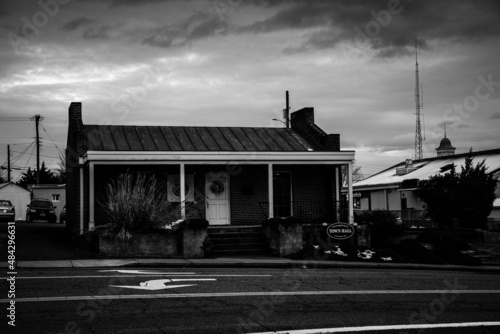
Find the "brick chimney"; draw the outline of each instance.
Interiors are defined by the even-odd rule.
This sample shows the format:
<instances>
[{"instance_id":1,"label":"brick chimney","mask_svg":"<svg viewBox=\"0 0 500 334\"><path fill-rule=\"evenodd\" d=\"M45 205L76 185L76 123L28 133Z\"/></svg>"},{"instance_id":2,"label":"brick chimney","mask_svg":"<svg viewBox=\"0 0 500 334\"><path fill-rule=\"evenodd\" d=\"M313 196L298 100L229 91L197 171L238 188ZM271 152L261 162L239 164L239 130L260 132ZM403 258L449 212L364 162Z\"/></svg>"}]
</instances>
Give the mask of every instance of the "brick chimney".
<instances>
[{"instance_id":1,"label":"brick chimney","mask_svg":"<svg viewBox=\"0 0 500 334\"><path fill-rule=\"evenodd\" d=\"M82 103L80 102L71 102L69 109L69 119L71 123L71 120L82 120Z\"/></svg>"},{"instance_id":2,"label":"brick chimney","mask_svg":"<svg viewBox=\"0 0 500 334\"><path fill-rule=\"evenodd\" d=\"M67 147L74 152L79 156L83 156L84 152L86 152L87 148L86 140L85 139L84 128L82 120L82 102L71 102L68 111L68 138Z\"/></svg>"},{"instance_id":3,"label":"brick chimney","mask_svg":"<svg viewBox=\"0 0 500 334\"><path fill-rule=\"evenodd\" d=\"M291 116L291 127L295 129L300 129L305 127L307 123L312 124L314 124L314 108L310 107L306 107L292 113Z\"/></svg>"},{"instance_id":4,"label":"brick chimney","mask_svg":"<svg viewBox=\"0 0 500 334\"><path fill-rule=\"evenodd\" d=\"M311 140L320 150L331 151L340 151L340 134L327 134L319 127L314 122L314 108L310 107L305 107L291 114L291 128L301 133Z\"/></svg>"}]
</instances>

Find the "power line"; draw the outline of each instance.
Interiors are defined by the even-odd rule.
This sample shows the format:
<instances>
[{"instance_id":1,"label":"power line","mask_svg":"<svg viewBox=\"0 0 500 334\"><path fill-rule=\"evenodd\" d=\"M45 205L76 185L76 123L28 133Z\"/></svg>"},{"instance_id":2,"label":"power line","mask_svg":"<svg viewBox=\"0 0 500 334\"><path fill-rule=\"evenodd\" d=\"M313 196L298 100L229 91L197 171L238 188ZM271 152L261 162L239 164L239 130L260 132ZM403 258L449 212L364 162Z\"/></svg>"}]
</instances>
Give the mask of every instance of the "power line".
<instances>
[{"instance_id":1,"label":"power line","mask_svg":"<svg viewBox=\"0 0 500 334\"><path fill-rule=\"evenodd\" d=\"M31 151L30 156L29 155L28 160L24 168L25 169L26 169L30 160L32 155L33 155L33 152L35 148L35 147L34 145ZM17 182L21 176L23 174L19 174L21 175L17 175L19 176L17 177L15 182L17 183ZM38 171L37 169L37 174L39 174Z\"/></svg>"},{"instance_id":2,"label":"power line","mask_svg":"<svg viewBox=\"0 0 500 334\"><path fill-rule=\"evenodd\" d=\"M60 158L58 157L46 155L39 154L41 155L39 156L50 158ZM23 152L13 151L11 149L11 152L17 153L21 153ZM46 152L42 150L42 152L46 153L47 154Z\"/></svg>"},{"instance_id":3,"label":"power line","mask_svg":"<svg viewBox=\"0 0 500 334\"><path fill-rule=\"evenodd\" d=\"M55 123L63 124L67 124L68 121L67 120L63 120L52 118L46 118L47 123L48 122Z\"/></svg>"},{"instance_id":4,"label":"power line","mask_svg":"<svg viewBox=\"0 0 500 334\"><path fill-rule=\"evenodd\" d=\"M12 121L29 121L29 118L20 117L16 117L12 116L12 117L7 116L3 116L5 117L0 117L0 121L7 121L5 122Z\"/></svg>"},{"instance_id":5,"label":"power line","mask_svg":"<svg viewBox=\"0 0 500 334\"><path fill-rule=\"evenodd\" d=\"M50 135L43 126L41 123L40 125L44 131L48 136L49 138L52 142L59 152L60 153L62 154L62 152L56 144Z\"/></svg>"},{"instance_id":6,"label":"power line","mask_svg":"<svg viewBox=\"0 0 500 334\"><path fill-rule=\"evenodd\" d=\"M23 152L18 155L16 159L11 162L13 164L17 162L28 150L35 142L34 140L30 145L25 148Z\"/></svg>"}]
</instances>

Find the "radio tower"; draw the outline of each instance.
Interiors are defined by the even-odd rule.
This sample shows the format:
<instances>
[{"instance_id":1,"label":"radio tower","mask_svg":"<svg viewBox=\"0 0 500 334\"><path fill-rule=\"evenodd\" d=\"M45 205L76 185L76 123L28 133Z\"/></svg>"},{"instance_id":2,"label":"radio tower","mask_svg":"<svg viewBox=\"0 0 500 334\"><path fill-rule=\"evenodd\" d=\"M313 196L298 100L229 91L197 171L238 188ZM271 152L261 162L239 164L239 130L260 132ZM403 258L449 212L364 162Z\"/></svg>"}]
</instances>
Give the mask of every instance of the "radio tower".
<instances>
[{"instance_id":1,"label":"radio tower","mask_svg":"<svg viewBox=\"0 0 500 334\"><path fill-rule=\"evenodd\" d=\"M415 91L416 115L416 121L415 144L415 160L423 159L422 142L421 123L420 118L421 114L420 112L422 108L420 90L419 78L419 74L417 54L417 41L415 38L415 53L416 65L415 72L416 76Z\"/></svg>"}]
</instances>

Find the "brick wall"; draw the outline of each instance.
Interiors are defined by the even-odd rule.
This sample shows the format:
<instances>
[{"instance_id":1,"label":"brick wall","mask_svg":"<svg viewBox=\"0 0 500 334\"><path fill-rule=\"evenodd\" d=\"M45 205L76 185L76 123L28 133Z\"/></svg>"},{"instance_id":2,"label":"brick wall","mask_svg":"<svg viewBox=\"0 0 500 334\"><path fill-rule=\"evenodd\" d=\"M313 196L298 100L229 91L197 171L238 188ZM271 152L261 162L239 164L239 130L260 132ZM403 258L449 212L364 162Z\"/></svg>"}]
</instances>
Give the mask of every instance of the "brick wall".
<instances>
[{"instance_id":1,"label":"brick wall","mask_svg":"<svg viewBox=\"0 0 500 334\"><path fill-rule=\"evenodd\" d=\"M268 215L267 204L263 204L264 213L258 202L263 202L267 203L268 199L268 187L267 182L268 178L267 165L241 165L239 170L240 172L230 178L231 198L230 206L231 210L231 225L247 225L260 224Z\"/></svg>"}]
</instances>

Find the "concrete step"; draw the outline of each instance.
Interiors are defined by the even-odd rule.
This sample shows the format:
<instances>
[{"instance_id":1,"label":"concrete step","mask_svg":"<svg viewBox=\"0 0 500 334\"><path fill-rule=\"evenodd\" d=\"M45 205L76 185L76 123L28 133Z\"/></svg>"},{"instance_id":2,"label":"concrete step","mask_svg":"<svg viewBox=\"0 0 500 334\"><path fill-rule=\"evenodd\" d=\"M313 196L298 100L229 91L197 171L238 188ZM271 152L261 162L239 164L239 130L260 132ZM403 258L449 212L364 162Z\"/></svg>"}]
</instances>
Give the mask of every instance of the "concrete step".
<instances>
[{"instance_id":1,"label":"concrete step","mask_svg":"<svg viewBox=\"0 0 500 334\"><path fill-rule=\"evenodd\" d=\"M263 237L262 233L227 233L225 234L219 233L215 234L209 234L211 240L217 240L217 242L224 242L230 240L242 240L263 239Z\"/></svg>"},{"instance_id":2,"label":"concrete step","mask_svg":"<svg viewBox=\"0 0 500 334\"><path fill-rule=\"evenodd\" d=\"M263 255L269 253L267 242L260 226L257 225L253 226L233 226L213 227L209 227L208 232L212 245L211 250L213 256L240 255L255 255L259 254Z\"/></svg>"},{"instance_id":3,"label":"concrete step","mask_svg":"<svg viewBox=\"0 0 500 334\"><path fill-rule=\"evenodd\" d=\"M249 225L245 226L209 226L208 229L208 233L211 234L216 234L237 233L252 233L256 232L261 233L262 229L260 225Z\"/></svg>"},{"instance_id":4,"label":"concrete step","mask_svg":"<svg viewBox=\"0 0 500 334\"><path fill-rule=\"evenodd\" d=\"M247 249L245 250L254 249L263 249L261 250L267 249L267 244L264 242L259 242L255 243L236 243L216 244L212 244L212 251L226 250Z\"/></svg>"}]
</instances>

